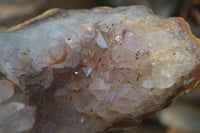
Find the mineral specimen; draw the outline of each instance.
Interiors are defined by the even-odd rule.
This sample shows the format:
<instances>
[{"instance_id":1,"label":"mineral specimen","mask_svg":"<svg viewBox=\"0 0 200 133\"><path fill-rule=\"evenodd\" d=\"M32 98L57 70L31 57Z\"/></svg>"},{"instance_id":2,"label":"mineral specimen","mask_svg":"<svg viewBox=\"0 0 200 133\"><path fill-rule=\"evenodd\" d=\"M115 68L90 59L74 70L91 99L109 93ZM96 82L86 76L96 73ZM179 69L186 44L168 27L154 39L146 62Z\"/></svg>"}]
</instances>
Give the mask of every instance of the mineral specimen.
<instances>
[{"instance_id":1,"label":"mineral specimen","mask_svg":"<svg viewBox=\"0 0 200 133\"><path fill-rule=\"evenodd\" d=\"M0 80L0 102L4 102L2 101L6 100L11 97L14 93L14 89L11 83L5 80Z\"/></svg>"},{"instance_id":2,"label":"mineral specimen","mask_svg":"<svg viewBox=\"0 0 200 133\"><path fill-rule=\"evenodd\" d=\"M18 99L16 93L14 96L14 90L12 84L8 81L4 80L0 80L0 133L20 133L29 129L33 126L35 119L34 117L36 108L34 107L25 106L25 104L16 101L23 97L23 95L21 95ZM13 96L13 100L8 101L8 103L1 103L3 102L11 97L12 96Z\"/></svg>"},{"instance_id":3,"label":"mineral specimen","mask_svg":"<svg viewBox=\"0 0 200 133\"><path fill-rule=\"evenodd\" d=\"M144 118L158 111L167 106L171 103L173 98L183 91L193 88L197 83L199 79L200 51L199 45L200 41L191 34L188 26L182 18L170 18L166 19L155 15L150 10L140 6L133 6L129 7L120 7L112 9L107 7L96 8L89 10L71 10L67 11L59 9L53 9L34 19L28 21L22 24L7 30L0 34L0 71L5 74L12 83L21 88L26 95L29 96L28 103L8 103L0 107L4 109L12 108L12 106L18 106L24 110L8 118L13 119L19 118L20 115L27 117L34 110L25 106L37 106L36 120L34 126L29 132L34 133L96 133L112 127L126 127L131 126L139 122ZM13 125L26 129L30 129L33 119L25 119L28 121L21 121L22 125ZM5 117L16 110L8 109L10 111L2 113ZM5 92L6 96L0 99L4 99L12 95ZM9 127L9 121L5 121L4 125ZM27 111L26 115L21 115Z\"/></svg>"}]
</instances>

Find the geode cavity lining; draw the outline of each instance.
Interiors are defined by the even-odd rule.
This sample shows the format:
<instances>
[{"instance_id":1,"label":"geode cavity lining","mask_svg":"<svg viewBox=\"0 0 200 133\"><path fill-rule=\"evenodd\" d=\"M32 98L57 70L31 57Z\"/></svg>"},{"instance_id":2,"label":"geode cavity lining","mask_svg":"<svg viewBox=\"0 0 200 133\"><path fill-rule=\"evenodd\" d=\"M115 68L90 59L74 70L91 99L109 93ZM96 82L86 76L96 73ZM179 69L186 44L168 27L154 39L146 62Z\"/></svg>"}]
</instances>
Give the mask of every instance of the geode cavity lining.
<instances>
[{"instance_id":1,"label":"geode cavity lining","mask_svg":"<svg viewBox=\"0 0 200 133\"><path fill-rule=\"evenodd\" d=\"M164 18L154 15L150 10L140 6L109 8L105 7L88 10L71 10L67 11L59 9L51 10L40 16L8 30L6 33L0 33L0 71L5 74L10 81L21 88L30 97L28 105L37 106L37 111L35 125L29 132L32 133L93 133L98 132L110 127L121 126L130 126L137 123L143 118L165 107L171 103L172 99L182 91L192 88L199 81L199 73L200 55L199 40L192 35L185 21L181 18Z\"/></svg>"}]
</instances>

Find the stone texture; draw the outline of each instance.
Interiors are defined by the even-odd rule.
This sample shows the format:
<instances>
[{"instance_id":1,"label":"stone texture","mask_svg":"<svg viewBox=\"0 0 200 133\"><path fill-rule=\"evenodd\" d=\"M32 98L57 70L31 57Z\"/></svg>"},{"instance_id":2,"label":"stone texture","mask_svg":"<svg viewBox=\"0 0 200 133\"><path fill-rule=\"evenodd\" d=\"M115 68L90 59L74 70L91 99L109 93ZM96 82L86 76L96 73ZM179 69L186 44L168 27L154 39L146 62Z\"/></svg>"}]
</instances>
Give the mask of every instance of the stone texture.
<instances>
[{"instance_id":1,"label":"stone texture","mask_svg":"<svg viewBox=\"0 0 200 133\"><path fill-rule=\"evenodd\" d=\"M29 97L28 103L38 107L35 124L30 133L38 132L45 133L95 133L113 127L123 127L132 126L137 123L142 119L156 112L169 105L174 97L183 91L193 88L199 80L199 64L200 58L199 39L195 38L191 33L188 26L182 18L170 18L166 19L155 15L150 10L140 6L133 6L131 7L121 7L112 9L107 7L97 8L89 10L71 10L67 11L58 9L51 10L40 16L8 30L0 34L0 69L12 83L20 87Z\"/></svg>"},{"instance_id":2,"label":"stone texture","mask_svg":"<svg viewBox=\"0 0 200 133\"><path fill-rule=\"evenodd\" d=\"M4 102L2 101L6 100L11 97L14 93L14 89L12 85L9 81L4 80L0 80L0 102Z\"/></svg>"},{"instance_id":3,"label":"stone texture","mask_svg":"<svg viewBox=\"0 0 200 133\"><path fill-rule=\"evenodd\" d=\"M15 103L13 102L6 105L0 106L0 133L20 133L29 129L32 128L34 122L35 112L35 108L30 107L25 105L21 103Z\"/></svg>"},{"instance_id":4,"label":"stone texture","mask_svg":"<svg viewBox=\"0 0 200 133\"><path fill-rule=\"evenodd\" d=\"M25 131L33 127L35 120L36 107L34 107L28 106L29 102L29 101L26 95L18 92L15 95L13 84L6 80L3 80L6 77L1 76L0 77L2 80L0 80L0 133L20 133Z\"/></svg>"}]
</instances>

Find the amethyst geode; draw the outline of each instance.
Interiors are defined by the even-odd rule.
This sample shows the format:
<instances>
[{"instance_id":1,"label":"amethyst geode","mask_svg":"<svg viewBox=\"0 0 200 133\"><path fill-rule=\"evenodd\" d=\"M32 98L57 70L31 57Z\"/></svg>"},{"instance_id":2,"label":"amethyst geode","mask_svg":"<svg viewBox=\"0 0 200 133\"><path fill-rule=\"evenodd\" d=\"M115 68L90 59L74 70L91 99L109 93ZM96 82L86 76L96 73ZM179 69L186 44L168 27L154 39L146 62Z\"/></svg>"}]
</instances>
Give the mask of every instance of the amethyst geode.
<instances>
[{"instance_id":1,"label":"amethyst geode","mask_svg":"<svg viewBox=\"0 0 200 133\"><path fill-rule=\"evenodd\" d=\"M9 80L23 90L24 95L28 98L22 102L16 103L17 98L9 102L5 102L7 98L14 94L9 94L1 88L7 95L2 98L4 101L0 107L0 126L5 123L6 119L2 123L1 114L1 108L5 110L5 107L15 102L14 106L23 106L24 113L27 114L27 107L32 114L26 117L28 121L21 124L30 128L18 131L21 132L33 127L28 133L92 133L99 132L112 127L124 127L131 126L139 122L145 117L162 109L170 104L173 98L181 92L193 87L199 81L199 73L200 55L199 40L192 35L185 21L181 18L169 18L167 19L154 15L150 10L140 6L111 8L105 7L88 10L71 10L67 11L58 9L51 10L36 18L10 29L5 32L0 34L0 71L7 76ZM4 124L12 133L16 133L16 129ZM11 113L8 117L16 117L15 113ZM16 119L10 123L17 123ZM36 116L33 115L36 110Z\"/></svg>"}]
</instances>

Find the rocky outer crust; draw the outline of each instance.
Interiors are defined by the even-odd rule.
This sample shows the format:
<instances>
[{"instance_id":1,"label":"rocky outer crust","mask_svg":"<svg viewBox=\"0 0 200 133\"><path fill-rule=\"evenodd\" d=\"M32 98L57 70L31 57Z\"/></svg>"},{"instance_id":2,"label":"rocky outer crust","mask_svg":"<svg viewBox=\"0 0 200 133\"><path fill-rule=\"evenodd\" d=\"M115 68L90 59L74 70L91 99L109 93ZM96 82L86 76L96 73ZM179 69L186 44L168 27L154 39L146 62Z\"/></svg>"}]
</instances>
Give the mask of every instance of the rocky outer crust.
<instances>
[{"instance_id":1,"label":"rocky outer crust","mask_svg":"<svg viewBox=\"0 0 200 133\"><path fill-rule=\"evenodd\" d=\"M102 7L89 10L73 10L67 11L58 9L54 9L15 27L9 29L0 34L0 68L1 72L5 74L7 78L24 90L30 97L30 104L38 107L35 126L30 132L41 131L42 133L53 132L93 133L98 132L111 127L128 127L136 124L148 116L153 114L167 106L172 102L173 98L177 96L182 92L188 91L195 87L199 81L200 69L199 71L200 57L200 41L192 35L188 26L182 18L171 18L167 19L154 15L151 10L140 6L134 6L130 7L120 7L116 8Z\"/></svg>"}]
</instances>

